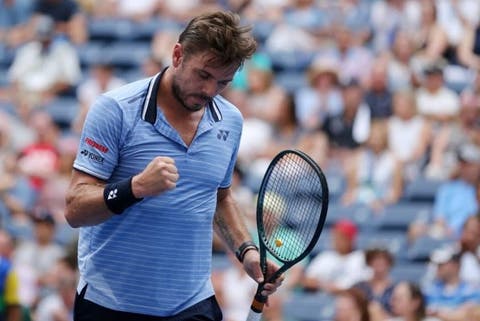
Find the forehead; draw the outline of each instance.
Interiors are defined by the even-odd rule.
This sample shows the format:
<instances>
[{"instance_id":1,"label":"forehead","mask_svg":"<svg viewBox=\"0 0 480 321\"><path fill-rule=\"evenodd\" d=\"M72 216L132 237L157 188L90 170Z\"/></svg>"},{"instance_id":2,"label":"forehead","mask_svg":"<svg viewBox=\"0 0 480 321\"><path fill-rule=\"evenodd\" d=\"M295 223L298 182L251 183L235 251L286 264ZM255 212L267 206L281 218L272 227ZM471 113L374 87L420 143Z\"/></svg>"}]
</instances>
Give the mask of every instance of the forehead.
<instances>
[{"instance_id":1,"label":"forehead","mask_svg":"<svg viewBox=\"0 0 480 321\"><path fill-rule=\"evenodd\" d=\"M189 64L192 69L202 70L207 72L216 78L231 78L235 73L240 66L240 64L221 65L218 61L219 58L214 54L208 51L194 54L190 56L186 63Z\"/></svg>"}]
</instances>

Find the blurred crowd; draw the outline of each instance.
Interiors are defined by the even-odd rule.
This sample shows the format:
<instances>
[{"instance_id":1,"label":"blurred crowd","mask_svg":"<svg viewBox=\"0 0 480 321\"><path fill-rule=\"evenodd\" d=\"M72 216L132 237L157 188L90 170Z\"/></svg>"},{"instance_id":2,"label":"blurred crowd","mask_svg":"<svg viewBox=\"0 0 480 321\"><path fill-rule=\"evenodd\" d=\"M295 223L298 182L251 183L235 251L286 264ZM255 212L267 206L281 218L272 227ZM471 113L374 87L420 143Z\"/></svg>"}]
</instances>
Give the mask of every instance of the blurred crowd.
<instances>
[{"instance_id":1,"label":"blurred crowd","mask_svg":"<svg viewBox=\"0 0 480 321\"><path fill-rule=\"evenodd\" d=\"M263 319L271 321L290 320L285 312L295 298L317 298L313 305L329 305L327 316L311 315L303 320L367 321L480 320L480 96L480 0L217 0L0 0L0 320L71 321L77 274L76 249L77 231L68 226L64 218L64 198L85 117L96 96L131 81L154 75L170 64L170 51L181 29L193 14L225 8L239 13L245 23L251 23L259 51L245 64L223 94L243 112L244 129L232 188L255 236L255 196L269 161L282 149L297 148L311 155L325 172L331 186L330 206L341 212L341 218L331 220L322 238L328 243L288 272L283 290L271 297ZM412 190L421 185L419 193L434 185L430 199L424 199L430 210L401 230L406 240L404 252L421 240L437 241L423 262L424 272L415 279L391 276L392 270L403 258L389 248L389 242L361 249L357 241L366 228L352 213L361 208L372 223L389 216L410 214L391 210L394 206L411 202ZM214 242L213 281L226 321L244 321L256 287L218 240Z\"/></svg>"}]
</instances>

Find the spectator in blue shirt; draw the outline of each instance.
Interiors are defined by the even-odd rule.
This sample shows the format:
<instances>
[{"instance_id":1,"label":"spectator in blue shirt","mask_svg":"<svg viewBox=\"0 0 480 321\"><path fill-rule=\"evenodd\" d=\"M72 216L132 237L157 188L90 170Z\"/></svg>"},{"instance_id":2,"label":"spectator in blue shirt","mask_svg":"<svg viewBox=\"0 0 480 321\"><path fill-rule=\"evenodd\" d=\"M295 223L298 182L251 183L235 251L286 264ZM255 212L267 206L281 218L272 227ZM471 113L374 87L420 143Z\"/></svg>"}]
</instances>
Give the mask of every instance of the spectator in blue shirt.
<instances>
[{"instance_id":1,"label":"spectator in blue shirt","mask_svg":"<svg viewBox=\"0 0 480 321\"><path fill-rule=\"evenodd\" d=\"M472 304L476 304L480 303L480 293L479 289L474 287L460 278L460 253L456 247L447 246L438 249L433 252L430 258L431 262L437 265L437 271L435 279L424 287L424 293L426 297L427 305L427 310L430 315L436 316L442 320L446 319L450 320L457 312Z\"/></svg>"}]
</instances>

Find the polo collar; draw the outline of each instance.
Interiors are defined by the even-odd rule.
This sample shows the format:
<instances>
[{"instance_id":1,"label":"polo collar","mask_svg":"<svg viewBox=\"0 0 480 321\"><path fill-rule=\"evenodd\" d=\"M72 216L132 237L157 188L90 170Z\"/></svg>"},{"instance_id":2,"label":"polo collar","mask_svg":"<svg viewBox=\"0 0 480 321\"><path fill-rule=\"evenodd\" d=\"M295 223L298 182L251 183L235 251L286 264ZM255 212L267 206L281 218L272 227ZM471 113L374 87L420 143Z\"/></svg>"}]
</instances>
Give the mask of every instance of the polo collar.
<instances>
[{"instance_id":1,"label":"polo collar","mask_svg":"<svg viewBox=\"0 0 480 321\"><path fill-rule=\"evenodd\" d=\"M161 72L156 75L150 80L146 96L143 102L142 115L142 120L146 121L153 125L154 125L157 117L157 96L161 80L165 72L168 67L165 67ZM214 100L213 100L208 103L208 108L215 122L220 122L223 118L222 114L218 106Z\"/></svg>"}]
</instances>

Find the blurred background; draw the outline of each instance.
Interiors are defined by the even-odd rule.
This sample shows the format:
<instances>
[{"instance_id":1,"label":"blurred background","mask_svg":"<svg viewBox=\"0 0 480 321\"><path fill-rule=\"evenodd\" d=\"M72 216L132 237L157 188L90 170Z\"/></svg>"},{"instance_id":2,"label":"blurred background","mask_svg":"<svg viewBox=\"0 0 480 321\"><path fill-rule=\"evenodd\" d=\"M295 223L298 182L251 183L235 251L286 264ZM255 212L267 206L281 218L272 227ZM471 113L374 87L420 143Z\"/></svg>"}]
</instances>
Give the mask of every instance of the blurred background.
<instances>
[{"instance_id":1,"label":"blurred background","mask_svg":"<svg viewBox=\"0 0 480 321\"><path fill-rule=\"evenodd\" d=\"M77 276L76 241L78 232L64 222L64 198L86 113L98 95L132 81L154 75L170 64L170 53L179 33L194 13L228 9L239 13L244 22L252 24L259 51L245 64L223 95L237 105L246 119L232 188L255 238L255 197L267 165L273 156L284 148L298 148L308 153L320 164L328 179L331 199L326 227L313 253L289 272L281 290L271 297L263 318L269 321L480 320L480 117L480 0L104 0L0 0L0 320L71 321ZM226 321L244 321L256 288L218 239L212 248L214 259L212 278Z\"/></svg>"}]
</instances>

